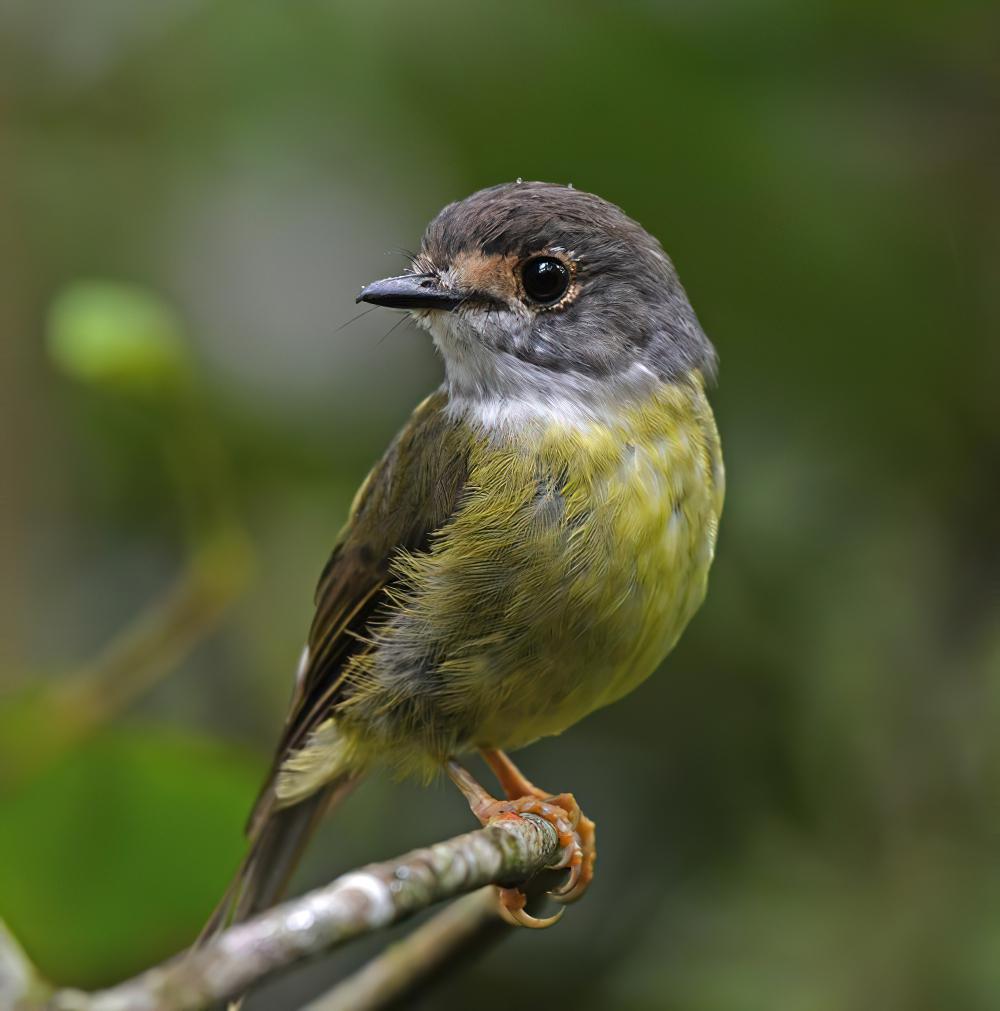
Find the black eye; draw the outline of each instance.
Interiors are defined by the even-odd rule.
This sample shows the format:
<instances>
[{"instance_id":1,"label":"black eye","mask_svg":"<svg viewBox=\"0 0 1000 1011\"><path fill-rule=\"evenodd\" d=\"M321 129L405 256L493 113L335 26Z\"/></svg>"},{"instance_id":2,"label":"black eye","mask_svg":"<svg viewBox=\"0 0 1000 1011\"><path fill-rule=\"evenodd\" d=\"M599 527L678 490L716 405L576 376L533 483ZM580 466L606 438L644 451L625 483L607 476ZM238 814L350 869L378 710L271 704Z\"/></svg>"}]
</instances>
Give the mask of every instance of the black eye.
<instances>
[{"instance_id":1,"label":"black eye","mask_svg":"<svg viewBox=\"0 0 1000 1011\"><path fill-rule=\"evenodd\" d=\"M570 280L569 270L561 261L553 257L539 256L527 261L522 268L522 282L526 293L533 300L544 305L549 305L559 300L565 293L568 288Z\"/></svg>"}]
</instances>

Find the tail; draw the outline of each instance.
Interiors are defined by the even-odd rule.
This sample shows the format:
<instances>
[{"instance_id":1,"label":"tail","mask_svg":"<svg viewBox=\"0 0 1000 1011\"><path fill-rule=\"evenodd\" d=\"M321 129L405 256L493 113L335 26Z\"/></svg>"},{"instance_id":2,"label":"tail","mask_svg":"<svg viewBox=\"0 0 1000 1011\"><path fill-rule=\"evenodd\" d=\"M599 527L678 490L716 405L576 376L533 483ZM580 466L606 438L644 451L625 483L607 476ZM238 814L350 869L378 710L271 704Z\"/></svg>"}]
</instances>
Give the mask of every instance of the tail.
<instances>
[{"instance_id":1,"label":"tail","mask_svg":"<svg viewBox=\"0 0 1000 1011\"><path fill-rule=\"evenodd\" d=\"M248 831L250 842L249 848L233 880L199 936L195 946L200 946L231 925L249 918L280 900L309 840L326 814L346 798L359 781L358 775L344 774L301 802L286 808L278 808L271 790L263 796L251 819Z\"/></svg>"}]
</instances>

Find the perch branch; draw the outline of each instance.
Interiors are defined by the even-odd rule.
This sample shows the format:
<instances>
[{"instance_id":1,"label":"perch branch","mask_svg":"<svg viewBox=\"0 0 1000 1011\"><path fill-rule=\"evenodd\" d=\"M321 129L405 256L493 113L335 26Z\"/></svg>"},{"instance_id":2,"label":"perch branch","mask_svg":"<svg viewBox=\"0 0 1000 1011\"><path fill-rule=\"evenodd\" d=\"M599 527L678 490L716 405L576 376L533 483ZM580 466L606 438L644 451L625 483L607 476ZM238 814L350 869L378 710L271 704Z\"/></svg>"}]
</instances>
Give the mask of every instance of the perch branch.
<instances>
[{"instance_id":1,"label":"perch branch","mask_svg":"<svg viewBox=\"0 0 1000 1011\"><path fill-rule=\"evenodd\" d=\"M241 924L234 925L209 942L110 989L92 993L59 989L44 1004L21 1002L24 1011L197 1011L246 991L254 985L307 958L327 952L355 938L400 921L437 902L463 895L489 884L512 885L528 879L559 859L559 844L556 830L541 818L529 815L498 818L483 829L393 859L348 873L324 887L273 908Z\"/></svg>"},{"instance_id":2,"label":"perch branch","mask_svg":"<svg viewBox=\"0 0 1000 1011\"><path fill-rule=\"evenodd\" d=\"M324 995L306 1006L301 1011L381 1011L386 1008L403 1006L402 999L412 999L459 962L463 962L514 931L496 912L496 901L491 889L487 888L461 898L367 963L355 973L335 986Z\"/></svg>"}]
</instances>

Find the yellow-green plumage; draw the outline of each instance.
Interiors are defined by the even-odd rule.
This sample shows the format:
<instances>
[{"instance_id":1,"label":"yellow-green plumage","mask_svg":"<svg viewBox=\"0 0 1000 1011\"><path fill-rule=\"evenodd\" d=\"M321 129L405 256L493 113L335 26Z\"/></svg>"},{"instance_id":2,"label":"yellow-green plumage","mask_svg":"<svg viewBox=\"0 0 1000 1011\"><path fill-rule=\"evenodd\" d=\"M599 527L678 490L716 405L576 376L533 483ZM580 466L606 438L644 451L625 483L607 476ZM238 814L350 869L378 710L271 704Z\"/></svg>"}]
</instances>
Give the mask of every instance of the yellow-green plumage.
<instances>
[{"instance_id":1,"label":"yellow-green plumage","mask_svg":"<svg viewBox=\"0 0 1000 1011\"><path fill-rule=\"evenodd\" d=\"M518 181L480 191L443 209L430 224L407 272L365 285L358 300L410 311L443 356L444 386L418 407L361 487L317 589L316 610L281 740L249 825L251 844L234 883L207 930L251 914L279 896L307 838L322 816L376 763L428 778L455 757L475 748L510 750L561 730L637 687L668 653L704 597L723 498L722 455L702 376L714 376L715 356L670 261L656 239L611 203L571 187ZM594 857L592 824L581 819L569 897L579 896ZM534 791L509 769L499 750L485 752L511 798ZM464 775L458 777L479 815L487 809Z\"/></svg>"},{"instance_id":2,"label":"yellow-green plumage","mask_svg":"<svg viewBox=\"0 0 1000 1011\"><path fill-rule=\"evenodd\" d=\"M359 494L338 551L363 553L368 540L398 542L363 629L354 632L353 648L343 659L335 702L285 761L276 785L279 804L297 802L337 775L385 760L405 771L431 775L446 757L474 747L517 748L545 735L559 733L596 708L623 696L649 675L674 644L704 597L723 498L723 469L717 432L699 373L658 387L653 394L588 424L533 421L515 429L486 431L448 415L446 393L425 400ZM428 506L426 491L443 483L456 495L450 512L445 498ZM414 500L440 515L415 519L406 513ZM430 524L420 544L407 544L407 532ZM323 625L314 650L334 639ZM370 555L386 547L378 543L367 547Z\"/></svg>"}]
</instances>

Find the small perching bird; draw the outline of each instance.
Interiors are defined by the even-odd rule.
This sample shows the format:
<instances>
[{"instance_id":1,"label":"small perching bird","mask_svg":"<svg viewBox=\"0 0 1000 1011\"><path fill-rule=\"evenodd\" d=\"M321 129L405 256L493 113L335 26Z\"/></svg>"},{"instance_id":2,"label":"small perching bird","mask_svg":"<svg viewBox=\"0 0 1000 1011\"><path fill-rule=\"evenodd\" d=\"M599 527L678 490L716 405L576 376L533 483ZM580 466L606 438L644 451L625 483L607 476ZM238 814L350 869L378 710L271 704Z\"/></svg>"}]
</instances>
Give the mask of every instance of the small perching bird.
<instances>
[{"instance_id":1,"label":"small perching bird","mask_svg":"<svg viewBox=\"0 0 1000 1011\"><path fill-rule=\"evenodd\" d=\"M414 413L363 483L318 586L313 624L274 764L249 823L250 851L213 925L246 916L276 900L317 820L376 762L428 778L446 769L482 822L499 813L537 812L557 824L570 874L555 899L576 900L591 880L595 831L570 794L550 796L527 781L503 753L564 729L639 686L671 649L704 597L723 499L723 468L718 435L704 387L714 374L715 356L669 260L657 241L613 204L571 187L520 181L487 189L446 207L430 224L409 272L367 285L357 300L408 310L445 359L445 381ZM499 778L506 800L495 800L455 758L478 749ZM501 908L517 923L544 925L526 913L521 892L501 890Z\"/></svg>"}]
</instances>

